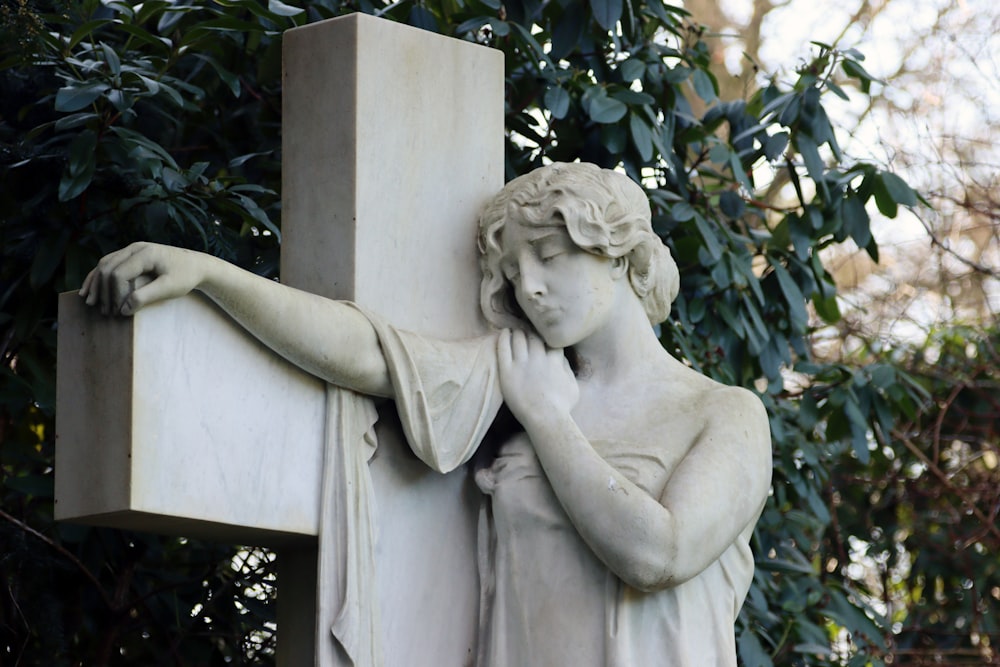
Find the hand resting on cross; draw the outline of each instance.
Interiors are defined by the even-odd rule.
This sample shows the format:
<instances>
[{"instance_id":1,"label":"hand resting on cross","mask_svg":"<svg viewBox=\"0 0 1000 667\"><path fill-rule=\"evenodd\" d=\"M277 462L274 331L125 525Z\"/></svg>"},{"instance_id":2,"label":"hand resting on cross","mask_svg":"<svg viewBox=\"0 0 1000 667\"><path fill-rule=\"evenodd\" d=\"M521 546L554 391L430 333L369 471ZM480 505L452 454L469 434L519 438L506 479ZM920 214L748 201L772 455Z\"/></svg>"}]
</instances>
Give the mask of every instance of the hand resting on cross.
<instances>
[{"instance_id":1,"label":"hand resting on cross","mask_svg":"<svg viewBox=\"0 0 1000 667\"><path fill-rule=\"evenodd\" d=\"M150 243L136 243L104 257L85 279L80 294L89 306L97 307L106 315L132 315L140 309L157 302L181 297L196 289L211 298L239 324L271 349L306 371L332 384L372 396L393 397L393 391L385 361L375 331L367 318L354 307L286 286L243 270L222 260L203 253Z\"/></svg>"},{"instance_id":2,"label":"hand resting on cross","mask_svg":"<svg viewBox=\"0 0 1000 667\"><path fill-rule=\"evenodd\" d=\"M174 247L139 242L105 256L87 276L79 293L89 306L97 306L104 315L116 314L130 316L142 307L159 301L183 296L199 286L204 279L207 265L211 260L211 256Z\"/></svg>"}]
</instances>

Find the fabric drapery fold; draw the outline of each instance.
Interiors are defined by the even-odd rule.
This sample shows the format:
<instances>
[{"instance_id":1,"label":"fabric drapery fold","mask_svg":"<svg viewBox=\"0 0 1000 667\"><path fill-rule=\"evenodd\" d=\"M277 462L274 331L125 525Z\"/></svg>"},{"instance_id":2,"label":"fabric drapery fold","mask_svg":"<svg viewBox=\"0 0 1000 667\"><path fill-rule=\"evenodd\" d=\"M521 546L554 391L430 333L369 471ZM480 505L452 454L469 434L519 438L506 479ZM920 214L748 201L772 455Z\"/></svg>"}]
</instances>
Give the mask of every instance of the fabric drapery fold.
<instances>
[{"instance_id":1,"label":"fabric drapery fold","mask_svg":"<svg viewBox=\"0 0 1000 667\"><path fill-rule=\"evenodd\" d=\"M382 667L378 601L375 591L375 564L374 551L375 535L372 480L367 466L377 447L374 426L378 416L372 399L348 390L329 385L326 392L327 412L319 543L319 565L317 596L317 667L333 667L336 663L336 647L328 640L330 631L352 664L365 667Z\"/></svg>"},{"instance_id":2,"label":"fabric drapery fold","mask_svg":"<svg viewBox=\"0 0 1000 667\"><path fill-rule=\"evenodd\" d=\"M383 667L383 653L376 584L375 558L376 524L374 494L369 464L378 446L374 427L379 417L373 399L332 385L327 388L326 442L320 520L316 667L332 667L345 658L355 667ZM462 341L444 342L397 329L352 303L366 317L377 333L394 392L395 404L407 443L417 457L437 472L448 472L469 461L484 438L502 403L496 364L496 334Z\"/></svg>"}]
</instances>

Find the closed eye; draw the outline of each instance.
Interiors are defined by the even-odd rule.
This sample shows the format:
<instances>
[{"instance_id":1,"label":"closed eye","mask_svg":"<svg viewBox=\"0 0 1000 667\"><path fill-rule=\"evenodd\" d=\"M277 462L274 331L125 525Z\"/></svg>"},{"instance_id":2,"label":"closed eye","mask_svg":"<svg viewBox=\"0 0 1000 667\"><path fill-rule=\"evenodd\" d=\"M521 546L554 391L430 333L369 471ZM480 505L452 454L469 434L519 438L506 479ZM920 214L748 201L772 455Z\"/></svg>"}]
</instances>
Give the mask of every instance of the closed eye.
<instances>
[{"instance_id":1,"label":"closed eye","mask_svg":"<svg viewBox=\"0 0 1000 667\"><path fill-rule=\"evenodd\" d=\"M538 239L532 243L535 256L541 263L547 264L564 255L575 247L570 240L567 234L563 233L550 233Z\"/></svg>"}]
</instances>

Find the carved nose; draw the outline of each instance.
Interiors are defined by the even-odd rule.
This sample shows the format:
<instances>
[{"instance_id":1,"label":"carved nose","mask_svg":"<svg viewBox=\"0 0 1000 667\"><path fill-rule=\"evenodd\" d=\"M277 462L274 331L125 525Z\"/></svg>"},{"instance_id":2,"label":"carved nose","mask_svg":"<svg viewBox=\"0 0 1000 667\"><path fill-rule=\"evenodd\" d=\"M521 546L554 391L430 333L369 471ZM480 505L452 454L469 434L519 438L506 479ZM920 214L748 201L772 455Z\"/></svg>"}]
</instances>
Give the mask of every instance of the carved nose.
<instances>
[{"instance_id":1,"label":"carved nose","mask_svg":"<svg viewBox=\"0 0 1000 667\"><path fill-rule=\"evenodd\" d=\"M536 300L545 294L544 280L543 282L534 270L525 272L522 268L521 281L521 289L525 296L533 300Z\"/></svg>"}]
</instances>

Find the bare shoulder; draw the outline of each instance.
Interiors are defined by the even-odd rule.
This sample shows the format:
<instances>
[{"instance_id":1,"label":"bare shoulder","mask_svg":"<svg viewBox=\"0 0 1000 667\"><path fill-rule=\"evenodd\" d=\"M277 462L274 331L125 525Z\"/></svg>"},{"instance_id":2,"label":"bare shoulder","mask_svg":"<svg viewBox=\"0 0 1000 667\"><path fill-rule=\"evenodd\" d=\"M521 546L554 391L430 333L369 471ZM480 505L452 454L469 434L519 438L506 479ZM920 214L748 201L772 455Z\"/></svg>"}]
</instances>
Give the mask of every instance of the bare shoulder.
<instances>
[{"instance_id":1,"label":"bare shoulder","mask_svg":"<svg viewBox=\"0 0 1000 667\"><path fill-rule=\"evenodd\" d=\"M768 428L766 411L763 404L757 395L747 389L740 387L734 387L711 381L713 386L709 387L702 397L702 405L707 417L718 416L722 421L732 422L749 427L761 427Z\"/></svg>"},{"instance_id":2,"label":"bare shoulder","mask_svg":"<svg viewBox=\"0 0 1000 667\"><path fill-rule=\"evenodd\" d=\"M770 476L771 460L771 436L768 416L765 408L758 396L745 388L728 386L713 382L714 386L704 394L701 408L704 425L700 442L710 448L721 446L730 451L742 464L755 469ZM730 443L740 443L739 447L732 448Z\"/></svg>"}]
</instances>

